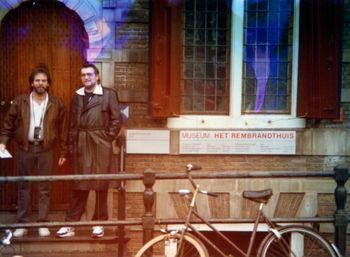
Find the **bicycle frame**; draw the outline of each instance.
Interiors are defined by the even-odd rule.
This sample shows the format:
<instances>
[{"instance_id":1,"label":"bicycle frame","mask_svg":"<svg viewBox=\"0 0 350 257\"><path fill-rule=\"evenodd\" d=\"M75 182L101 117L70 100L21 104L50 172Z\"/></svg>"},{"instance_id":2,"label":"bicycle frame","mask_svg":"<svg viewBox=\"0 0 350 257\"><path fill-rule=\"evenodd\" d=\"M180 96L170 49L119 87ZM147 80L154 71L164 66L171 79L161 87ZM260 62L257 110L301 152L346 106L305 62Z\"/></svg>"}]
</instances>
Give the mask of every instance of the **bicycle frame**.
<instances>
[{"instance_id":1,"label":"bicycle frame","mask_svg":"<svg viewBox=\"0 0 350 257\"><path fill-rule=\"evenodd\" d=\"M182 244L185 233L190 231L194 233L199 239L206 243L211 247L218 253L223 257L228 257L216 244L212 242L198 230L192 225L191 221L194 215L196 217L206 225L230 246L240 253L241 256L247 257L251 257L252 250L255 240L259 224L263 223L267 225L271 231L276 231L277 226L264 215L263 210L264 203L260 203L258 212L254 222L254 226L250 236L250 239L248 247L247 252L244 252L238 245L233 242L226 236L221 232L214 227L209 221L201 216L195 209L195 205L197 196L200 192L199 185L195 184L189 172L188 171L188 176L191 183L195 189L194 189L188 213L185 219L184 227L181 231L181 238L179 244L179 250L177 253L176 257L182 257Z\"/></svg>"}]
</instances>

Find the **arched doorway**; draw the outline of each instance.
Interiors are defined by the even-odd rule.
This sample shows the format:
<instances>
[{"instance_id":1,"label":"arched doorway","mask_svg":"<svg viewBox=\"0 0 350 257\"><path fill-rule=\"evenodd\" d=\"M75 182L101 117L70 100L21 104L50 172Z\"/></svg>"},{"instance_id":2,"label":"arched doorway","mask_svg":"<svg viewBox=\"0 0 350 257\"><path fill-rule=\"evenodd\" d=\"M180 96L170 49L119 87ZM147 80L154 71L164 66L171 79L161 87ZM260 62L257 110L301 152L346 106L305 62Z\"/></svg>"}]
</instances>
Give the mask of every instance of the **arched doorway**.
<instances>
[{"instance_id":1,"label":"arched doorway","mask_svg":"<svg viewBox=\"0 0 350 257\"><path fill-rule=\"evenodd\" d=\"M61 97L69 109L72 95L74 91L80 84L79 71L82 64L86 58L85 54L88 47L88 36L85 31L83 22L77 14L58 1L48 1L43 0L24 2L6 15L2 21L0 31L0 99L1 103L0 120L8 109L13 98L20 93L28 92L28 77L32 68L39 63L45 63L49 68L53 81L49 91ZM52 209L59 209L64 208L68 201L67 186L66 182L53 183ZM0 187L0 209L13 209L16 204L16 186L11 184ZM15 160L0 160L1 176L15 175ZM63 168L56 166L53 174L70 174L69 164ZM34 193L32 198L36 199Z\"/></svg>"}]
</instances>

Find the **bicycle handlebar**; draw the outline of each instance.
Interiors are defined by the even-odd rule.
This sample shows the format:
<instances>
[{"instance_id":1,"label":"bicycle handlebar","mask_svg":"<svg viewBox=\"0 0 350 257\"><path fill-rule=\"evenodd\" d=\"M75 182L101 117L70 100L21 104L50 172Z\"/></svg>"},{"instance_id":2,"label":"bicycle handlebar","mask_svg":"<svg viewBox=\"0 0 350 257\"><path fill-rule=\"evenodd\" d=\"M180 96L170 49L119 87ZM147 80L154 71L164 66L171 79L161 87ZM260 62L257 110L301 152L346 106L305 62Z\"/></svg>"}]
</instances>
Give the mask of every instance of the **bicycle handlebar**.
<instances>
[{"instance_id":1,"label":"bicycle handlebar","mask_svg":"<svg viewBox=\"0 0 350 257\"><path fill-rule=\"evenodd\" d=\"M196 189L198 185L195 182L192 177L190 173L193 170L200 170L201 168L201 166L192 164L187 164L186 167L187 174L188 178L190 181L194 189ZM198 190L199 193L214 197L218 197L218 194L202 190Z\"/></svg>"},{"instance_id":2,"label":"bicycle handlebar","mask_svg":"<svg viewBox=\"0 0 350 257\"><path fill-rule=\"evenodd\" d=\"M200 190L200 193L205 194L209 196L216 197L220 196L219 195L215 193L202 190Z\"/></svg>"},{"instance_id":3,"label":"bicycle handlebar","mask_svg":"<svg viewBox=\"0 0 350 257\"><path fill-rule=\"evenodd\" d=\"M178 192L181 196L189 195L189 194L193 192L187 189L179 189ZM215 193L202 190L198 190L199 193L209 195L207 196L218 197L218 194Z\"/></svg>"},{"instance_id":4,"label":"bicycle handlebar","mask_svg":"<svg viewBox=\"0 0 350 257\"><path fill-rule=\"evenodd\" d=\"M202 169L202 167L198 165L191 164L187 164L186 166L187 172L189 172L193 170L198 170Z\"/></svg>"}]
</instances>

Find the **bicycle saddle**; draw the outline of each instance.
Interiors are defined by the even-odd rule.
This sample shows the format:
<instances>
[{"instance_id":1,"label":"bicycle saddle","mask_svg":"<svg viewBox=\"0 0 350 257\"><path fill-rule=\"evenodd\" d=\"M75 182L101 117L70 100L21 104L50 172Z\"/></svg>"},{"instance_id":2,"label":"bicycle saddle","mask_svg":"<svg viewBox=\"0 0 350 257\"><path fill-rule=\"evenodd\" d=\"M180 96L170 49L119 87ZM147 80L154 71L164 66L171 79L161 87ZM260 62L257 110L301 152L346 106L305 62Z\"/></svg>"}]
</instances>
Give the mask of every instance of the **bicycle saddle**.
<instances>
[{"instance_id":1,"label":"bicycle saddle","mask_svg":"<svg viewBox=\"0 0 350 257\"><path fill-rule=\"evenodd\" d=\"M270 198L273 194L272 189L269 188L269 189L254 191L243 191L242 196L247 199L249 199L256 202L261 203L267 203Z\"/></svg>"}]
</instances>

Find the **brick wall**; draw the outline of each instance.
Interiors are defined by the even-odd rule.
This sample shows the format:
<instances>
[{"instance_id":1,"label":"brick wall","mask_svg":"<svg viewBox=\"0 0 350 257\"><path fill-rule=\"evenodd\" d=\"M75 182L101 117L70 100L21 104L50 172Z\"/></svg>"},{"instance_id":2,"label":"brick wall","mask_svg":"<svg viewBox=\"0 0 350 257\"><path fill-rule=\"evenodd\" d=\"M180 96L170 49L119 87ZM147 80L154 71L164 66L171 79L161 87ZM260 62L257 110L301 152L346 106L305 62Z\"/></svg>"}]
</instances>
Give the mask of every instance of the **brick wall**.
<instances>
[{"instance_id":1,"label":"brick wall","mask_svg":"<svg viewBox=\"0 0 350 257\"><path fill-rule=\"evenodd\" d=\"M350 164L350 157L348 156L339 157L319 156L272 156L238 155L154 155L127 155L126 162L126 170L129 172L143 172L146 168L150 168L156 172L182 172L187 163L192 163L202 165L202 171L279 171L283 170L298 171L316 171L331 170L337 165L343 163Z\"/></svg>"},{"instance_id":2,"label":"brick wall","mask_svg":"<svg viewBox=\"0 0 350 257\"><path fill-rule=\"evenodd\" d=\"M124 124L125 128L166 128L166 119L154 119L149 116L149 17L149 0L134 0L130 8L129 1L117 1L114 13L116 22L115 27L115 47L112 60L114 64L114 86L118 91L121 102L129 106L129 120ZM339 156L315 155L275 156L253 155L148 155L135 154L126 156L126 172L143 172L147 167L157 172L182 172L186 163L192 163L200 164L204 171L269 171L278 170L303 171L307 170L314 171L332 170L338 164L343 163L350 164L350 157L343 155ZM345 7L342 79L342 93L346 92L350 87L350 0L345 0ZM142 193L136 192L131 188L127 195L127 217L141 217L143 211L142 204ZM141 246L142 234L139 227L130 227L131 239L127 245L127 256L131 256ZM344 111L344 123L322 122L318 126L327 127L348 128L350 123L350 100L346 100L341 103ZM334 209L334 200L328 195L320 199L321 212L328 209ZM114 196L113 201L114 218L117 204ZM315 127L314 123L309 123L308 126Z\"/></svg>"}]
</instances>

